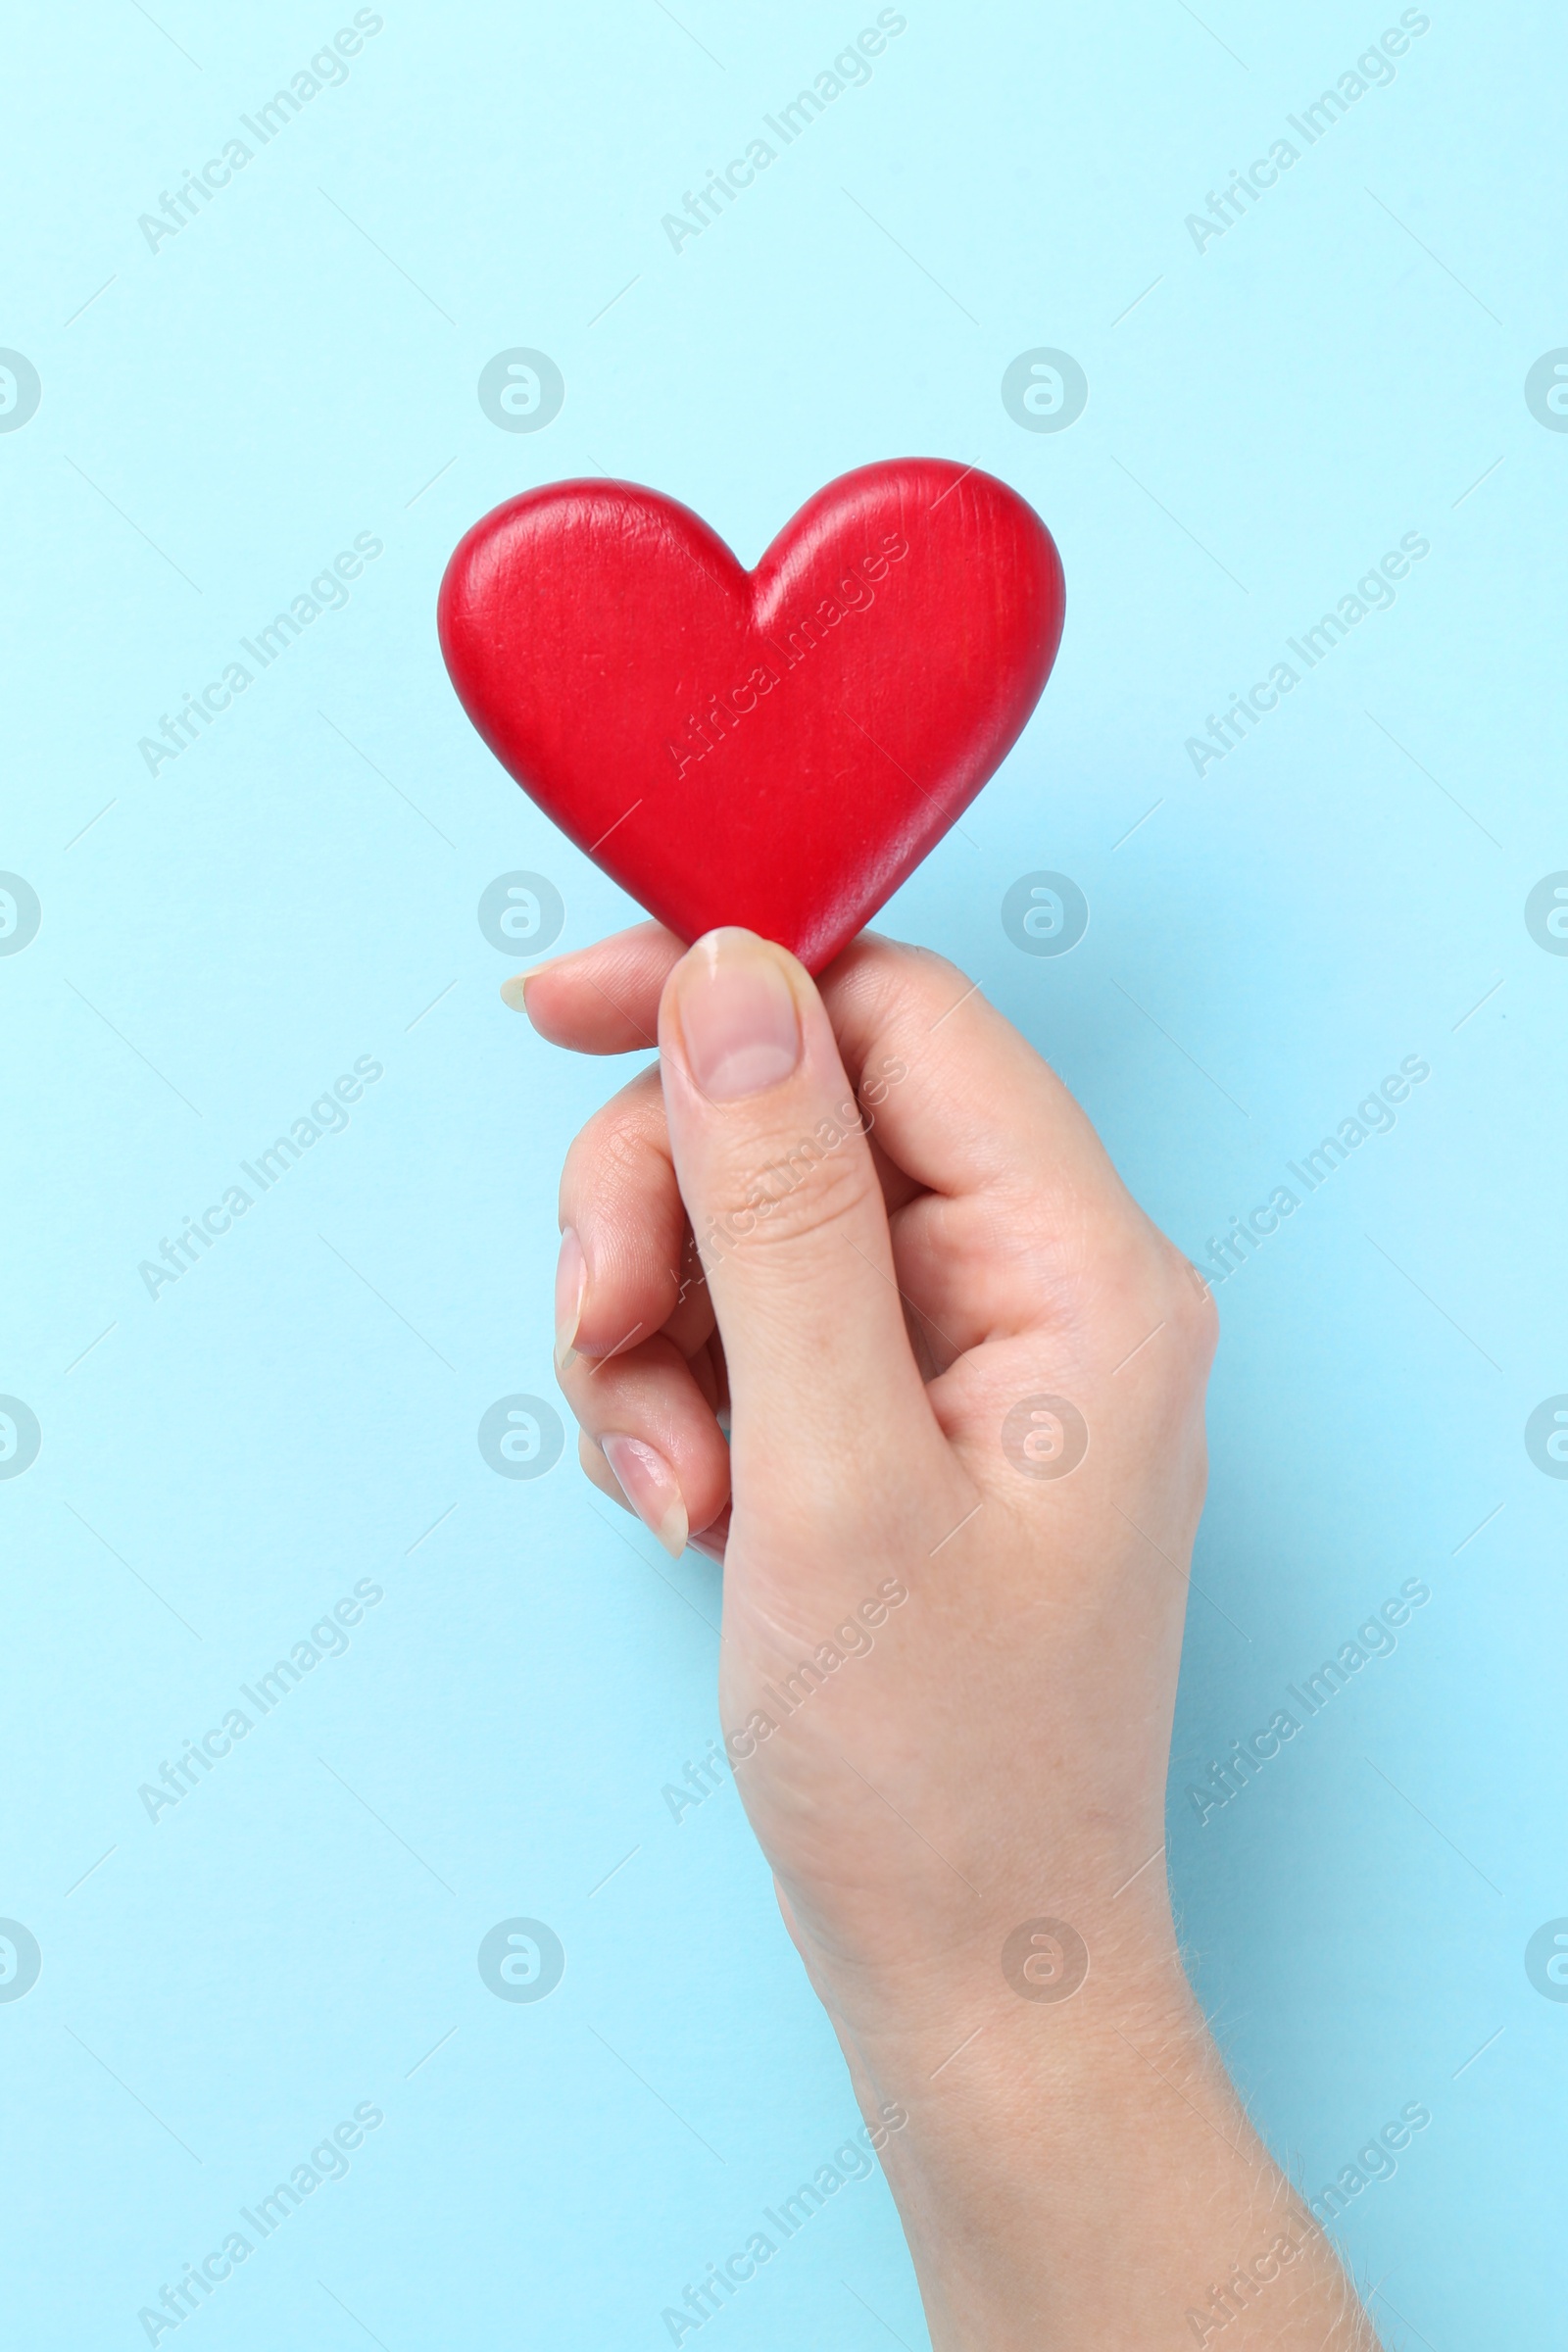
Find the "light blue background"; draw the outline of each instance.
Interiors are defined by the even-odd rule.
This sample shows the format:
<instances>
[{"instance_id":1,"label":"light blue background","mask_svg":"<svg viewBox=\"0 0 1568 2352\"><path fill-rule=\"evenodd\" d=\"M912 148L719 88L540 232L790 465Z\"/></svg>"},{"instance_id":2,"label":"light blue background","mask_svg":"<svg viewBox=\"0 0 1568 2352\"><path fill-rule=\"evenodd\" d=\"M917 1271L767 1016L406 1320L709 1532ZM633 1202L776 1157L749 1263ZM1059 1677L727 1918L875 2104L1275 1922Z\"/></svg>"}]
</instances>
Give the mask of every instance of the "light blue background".
<instances>
[{"instance_id":1,"label":"light blue background","mask_svg":"<svg viewBox=\"0 0 1568 2352\"><path fill-rule=\"evenodd\" d=\"M608 1075L553 1056L500 1002L478 896L514 867L554 879L574 946L633 912L496 768L447 688L432 628L437 578L462 529L518 488L601 467L689 500L748 561L822 480L872 458L920 451L985 465L1037 504L1063 551L1070 615L1055 678L1006 768L883 919L958 959L1064 1072L1146 1205L1196 1257L1407 1054L1432 1077L1229 1284L1173 1769L1170 1865L1200 1988L1259 2126L1310 2194L1410 2100L1434 2120L1339 2230L1390 2342L1539 2352L1562 2342L1565 2006L1531 1988L1523 1948L1568 1902L1561 1825L1567 1492L1525 1453L1526 1415L1568 1384L1563 1160L1567 965L1526 933L1526 893L1568 860L1561 739L1565 437L1526 409L1526 369L1568 337L1561 288L1563 23L1547 6L1453 6L1244 220L1200 253L1183 222L1400 15L1358 0L1285 17L1250 0L1038 8L910 0L906 33L710 229L674 253L660 221L876 17L842 0L748 11L700 0L552 10L387 2L383 31L186 228L152 252L136 223L352 15L105 3L10 14L2 163L10 230L1 334L43 377L39 413L0 442L6 661L3 865L39 894L38 937L0 964L7 1113L1 1385L39 1416L40 1456L0 1491L5 1824L0 1908L39 1939L40 1981L1 2014L12 2342L104 2351L360 2101L386 2123L193 2319L209 2348L666 2343L659 2314L854 2128L854 2101L729 1787L676 1824L660 1792L714 1736L715 1573L663 1559L563 1462L536 1482L495 1477L474 1435L496 1397L553 1391L547 1327L558 1162ZM851 2186L711 2325L737 2346L925 2342L897 2219L879 2178ZM1243 1796L1200 1828L1182 1791L1412 1575L1433 1600ZM1245 743L1200 781L1183 744L1410 530L1432 555ZM150 776L136 744L362 531L386 552L190 750ZM150 1299L136 1267L362 1055L385 1077L182 1281ZM181 1805L150 1823L136 1790L364 1577L386 1598ZM518 1913L550 1922L567 1949L564 1982L537 2005L495 2000L474 1967L481 1935ZM1008 884L1042 866L1070 873L1093 910L1070 956L1024 956L999 921ZM518 344L557 360L566 404L533 438L496 430L474 396L483 364ZM1076 356L1091 398L1068 431L1021 431L998 393L1007 363L1037 345Z\"/></svg>"}]
</instances>

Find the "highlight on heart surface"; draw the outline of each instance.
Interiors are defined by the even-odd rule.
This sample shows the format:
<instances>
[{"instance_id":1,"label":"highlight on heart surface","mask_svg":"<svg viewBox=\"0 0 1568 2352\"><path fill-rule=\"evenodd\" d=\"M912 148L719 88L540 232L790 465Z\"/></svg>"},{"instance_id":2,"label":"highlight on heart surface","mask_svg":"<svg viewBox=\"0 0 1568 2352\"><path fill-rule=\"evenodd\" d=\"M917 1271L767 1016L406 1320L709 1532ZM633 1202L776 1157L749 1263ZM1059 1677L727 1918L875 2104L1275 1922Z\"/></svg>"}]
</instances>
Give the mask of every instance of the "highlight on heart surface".
<instances>
[{"instance_id":1,"label":"highlight on heart surface","mask_svg":"<svg viewBox=\"0 0 1568 2352\"><path fill-rule=\"evenodd\" d=\"M1016 492L974 466L910 458L859 467L817 491L748 571L711 528L681 503L640 486L599 478L547 484L502 504L466 533L448 564L437 605L441 649L463 707L498 760L570 839L657 918L688 941L723 924L745 925L787 946L814 972L831 960L948 831L1015 744L1048 679L1061 635L1065 595L1059 556L1045 523Z\"/></svg>"}]
</instances>

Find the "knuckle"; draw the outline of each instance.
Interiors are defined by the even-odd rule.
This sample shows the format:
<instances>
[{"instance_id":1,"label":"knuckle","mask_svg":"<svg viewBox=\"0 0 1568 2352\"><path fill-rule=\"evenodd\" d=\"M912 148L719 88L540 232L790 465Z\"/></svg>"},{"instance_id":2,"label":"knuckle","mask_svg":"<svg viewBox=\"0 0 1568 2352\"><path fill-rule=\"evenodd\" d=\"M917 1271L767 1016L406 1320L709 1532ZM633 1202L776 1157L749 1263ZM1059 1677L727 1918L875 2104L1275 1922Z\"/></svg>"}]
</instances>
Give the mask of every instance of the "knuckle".
<instances>
[{"instance_id":1,"label":"knuckle","mask_svg":"<svg viewBox=\"0 0 1568 2352\"><path fill-rule=\"evenodd\" d=\"M912 1005L937 1017L950 1008L974 985L969 975L946 956L934 951L899 943L895 945L884 968L883 977L890 1001L897 1005Z\"/></svg>"},{"instance_id":2,"label":"knuckle","mask_svg":"<svg viewBox=\"0 0 1568 2352\"><path fill-rule=\"evenodd\" d=\"M811 1136L792 1140L731 1174L710 1207L704 1245L721 1250L743 1242L799 1247L861 1210L878 1187L853 1104L845 1110L846 1121L823 1120Z\"/></svg>"},{"instance_id":3,"label":"knuckle","mask_svg":"<svg viewBox=\"0 0 1568 2352\"><path fill-rule=\"evenodd\" d=\"M1107 1211L1088 1218L1079 1239L1076 1279L1069 1287L1076 1303L1073 1319L1099 1329L1092 1351L1132 1349L1139 1360L1138 1381L1170 1381L1183 1393L1206 1376L1217 1332L1217 1312L1207 1285L1186 1257L1126 1197ZM1144 1348L1156 1333L1161 1336L1158 1350L1145 1354Z\"/></svg>"},{"instance_id":4,"label":"knuckle","mask_svg":"<svg viewBox=\"0 0 1568 2352\"><path fill-rule=\"evenodd\" d=\"M578 1430L578 1455L579 1467L590 1483L609 1499L624 1505L625 1498L599 1445L587 1432Z\"/></svg>"},{"instance_id":5,"label":"knuckle","mask_svg":"<svg viewBox=\"0 0 1568 2352\"><path fill-rule=\"evenodd\" d=\"M880 1032L911 1017L926 1016L926 1028L973 987L969 976L938 952L866 933L849 949L834 969L838 993L851 999L867 1028Z\"/></svg>"},{"instance_id":6,"label":"knuckle","mask_svg":"<svg viewBox=\"0 0 1568 2352\"><path fill-rule=\"evenodd\" d=\"M602 1432L625 1425L626 1414L638 1415L657 1393L666 1361L655 1337L641 1341L630 1334L624 1349L594 1356L579 1353L557 1381L578 1426L581 1440L597 1448Z\"/></svg>"},{"instance_id":7,"label":"knuckle","mask_svg":"<svg viewBox=\"0 0 1568 2352\"><path fill-rule=\"evenodd\" d=\"M1155 1284L1165 1319L1190 1367L1201 1377L1206 1374L1217 1344L1219 1317L1211 1288L1183 1252L1162 1234L1155 1232Z\"/></svg>"},{"instance_id":8,"label":"knuckle","mask_svg":"<svg viewBox=\"0 0 1568 2352\"><path fill-rule=\"evenodd\" d=\"M662 1098L638 1085L613 1098L585 1124L568 1149L563 1185L610 1189L616 1195L645 1192L651 1184L668 1179L669 1159Z\"/></svg>"}]
</instances>

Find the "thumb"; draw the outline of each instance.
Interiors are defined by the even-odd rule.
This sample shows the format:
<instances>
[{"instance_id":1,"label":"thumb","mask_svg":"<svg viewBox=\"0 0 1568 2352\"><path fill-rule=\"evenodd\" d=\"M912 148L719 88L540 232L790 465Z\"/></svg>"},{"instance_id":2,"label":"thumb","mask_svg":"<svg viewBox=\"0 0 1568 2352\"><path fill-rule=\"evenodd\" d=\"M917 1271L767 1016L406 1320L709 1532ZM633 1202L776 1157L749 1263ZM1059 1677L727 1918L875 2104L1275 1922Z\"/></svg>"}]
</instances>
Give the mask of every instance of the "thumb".
<instances>
[{"instance_id":1,"label":"thumb","mask_svg":"<svg viewBox=\"0 0 1568 2352\"><path fill-rule=\"evenodd\" d=\"M734 1475L738 1503L781 1493L804 1504L805 1465L835 1462L864 1472L898 1446L906 1458L911 1432L936 1430L904 1323L881 1187L827 1013L808 973L788 952L743 929L721 929L697 942L669 976L659 1010L662 1072L675 1170L707 1274L729 1373Z\"/></svg>"}]
</instances>

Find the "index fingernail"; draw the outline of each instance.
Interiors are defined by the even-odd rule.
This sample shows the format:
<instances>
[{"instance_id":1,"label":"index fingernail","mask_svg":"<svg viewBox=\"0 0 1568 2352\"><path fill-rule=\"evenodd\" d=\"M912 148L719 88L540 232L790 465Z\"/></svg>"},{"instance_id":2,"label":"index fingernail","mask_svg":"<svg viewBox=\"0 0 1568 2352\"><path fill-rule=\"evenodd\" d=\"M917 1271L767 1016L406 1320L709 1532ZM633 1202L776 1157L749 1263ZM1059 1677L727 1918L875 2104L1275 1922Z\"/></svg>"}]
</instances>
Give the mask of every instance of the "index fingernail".
<instances>
[{"instance_id":1,"label":"index fingernail","mask_svg":"<svg viewBox=\"0 0 1568 2352\"><path fill-rule=\"evenodd\" d=\"M576 1231L568 1225L562 1232L555 1290L556 1358L559 1368L564 1372L576 1358L574 1345L587 1285L585 1256Z\"/></svg>"},{"instance_id":2,"label":"index fingernail","mask_svg":"<svg viewBox=\"0 0 1568 2352\"><path fill-rule=\"evenodd\" d=\"M552 958L546 962L532 967L527 971L511 976L500 984L499 993L503 1002L511 1008L527 1014L526 993L529 986L559 958Z\"/></svg>"}]
</instances>

